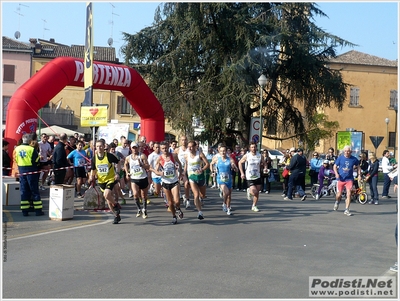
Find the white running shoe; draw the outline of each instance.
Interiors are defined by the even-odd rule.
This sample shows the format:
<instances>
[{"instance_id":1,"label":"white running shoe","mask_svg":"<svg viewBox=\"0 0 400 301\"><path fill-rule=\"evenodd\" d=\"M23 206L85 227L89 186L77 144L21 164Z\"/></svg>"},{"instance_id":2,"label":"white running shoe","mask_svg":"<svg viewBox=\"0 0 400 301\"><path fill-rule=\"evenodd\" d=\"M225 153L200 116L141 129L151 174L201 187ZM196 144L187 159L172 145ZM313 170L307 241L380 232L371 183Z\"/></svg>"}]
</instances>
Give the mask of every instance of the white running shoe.
<instances>
[{"instance_id":1,"label":"white running shoe","mask_svg":"<svg viewBox=\"0 0 400 301\"><path fill-rule=\"evenodd\" d=\"M258 210L257 206L252 206L252 211L257 212L259 212L259 208Z\"/></svg>"},{"instance_id":2,"label":"white running shoe","mask_svg":"<svg viewBox=\"0 0 400 301\"><path fill-rule=\"evenodd\" d=\"M223 203L222 208L223 211L226 212L227 212L228 209L225 203Z\"/></svg>"},{"instance_id":3,"label":"white running shoe","mask_svg":"<svg viewBox=\"0 0 400 301\"><path fill-rule=\"evenodd\" d=\"M187 200L185 202L185 208L188 209L190 208L190 202L191 201Z\"/></svg>"},{"instance_id":4,"label":"white running shoe","mask_svg":"<svg viewBox=\"0 0 400 301\"><path fill-rule=\"evenodd\" d=\"M229 207L226 212L228 214L226 215L231 215L231 209Z\"/></svg>"},{"instance_id":5,"label":"white running shoe","mask_svg":"<svg viewBox=\"0 0 400 301\"><path fill-rule=\"evenodd\" d=\"M251 198L250 190L248 187L247 189L247 198L250 202Z\"/></svg>"},{"instance_id":6,"label":"white running shoe","mask_svg":"<svg viewBox=\"0 0 400 301\"><path fill-rule=\"evenodd\" d=\"M352 215L348 209L347 208L344 212L344 214L348 216L352 216Z\"/></svg>"},{"instance_id":7,"label":"white running shoe","mask_svg":"<svg viewBox=\"0 0 400 301\"><path fill-rule=\"evenodd\" d=\"M336 211L337 210L339 206L339 202L335 201L334 207L333 210Z\"/></svg>"}]
</instances>

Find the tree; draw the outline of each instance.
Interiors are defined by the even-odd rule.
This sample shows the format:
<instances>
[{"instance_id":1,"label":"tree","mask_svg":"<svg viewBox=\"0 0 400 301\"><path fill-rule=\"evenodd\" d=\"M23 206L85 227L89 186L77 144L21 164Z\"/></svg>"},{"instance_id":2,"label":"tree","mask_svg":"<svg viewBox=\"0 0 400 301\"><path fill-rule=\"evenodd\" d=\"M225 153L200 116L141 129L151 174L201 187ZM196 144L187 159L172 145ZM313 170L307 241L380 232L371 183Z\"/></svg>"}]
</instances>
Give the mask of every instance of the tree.
<instances>
[{"instance_id":1,"label":"tree","mask_svg":"<svg viewBox=\"0 0 400 301\"><path fill-rule=\"evenodd\" d=\"M135 34L123 33L126 44L121 50L126 63L137 69L147 81L162 104L166 116L175 128L190 134L193 116L200 118L205 127L202 138L212 142L224 140L233 135L248 143L249 126L252 115L260 109L259 89L257 80L261 73L267 75L268 83L264 88L263 117L267 122L263 128L274 126L279 133L289 135L299 133L299 139L303 138L318 107L331 106L341 109L345 98L346 85L342 80L340 73L326 67L326 59L336 56L334 47L353 44L323 31L311 22L314 15L326 16L312 3L264 3L163 3L157 11L154 24Z\"/></svg>"}]
</instances>

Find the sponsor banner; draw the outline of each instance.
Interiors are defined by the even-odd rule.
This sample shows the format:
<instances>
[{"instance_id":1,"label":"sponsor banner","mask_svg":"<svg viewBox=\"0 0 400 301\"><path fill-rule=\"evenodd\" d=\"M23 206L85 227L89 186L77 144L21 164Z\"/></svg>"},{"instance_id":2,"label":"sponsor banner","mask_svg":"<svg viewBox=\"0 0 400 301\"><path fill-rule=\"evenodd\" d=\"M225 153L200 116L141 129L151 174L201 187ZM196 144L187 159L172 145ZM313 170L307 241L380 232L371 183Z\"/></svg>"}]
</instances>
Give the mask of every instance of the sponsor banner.
<instances>
[{"instance_id":1,"label":"sponsor banner","mask_svg":"<svg viewBox=\"0 0 400 301\"><path fill-rule=\"evenodd\" d=\"M309 297L324 298L397 298L397 289L396 278L392 276L339 276L335 277L317 276L309 276Z\"/></svg>"},{"instance_id":2,"label":"sponsor banner","mask_svg":"<svg viewBox=\"0 0 400 301\"><path fill-rule=\"evenodd\" d=\"M97 106L93 107L87 106L82 106L81 109L81 126L84 127L102 126L106 126L107 124L108 107L106 106Z\"/></svg>"}]
</instances>

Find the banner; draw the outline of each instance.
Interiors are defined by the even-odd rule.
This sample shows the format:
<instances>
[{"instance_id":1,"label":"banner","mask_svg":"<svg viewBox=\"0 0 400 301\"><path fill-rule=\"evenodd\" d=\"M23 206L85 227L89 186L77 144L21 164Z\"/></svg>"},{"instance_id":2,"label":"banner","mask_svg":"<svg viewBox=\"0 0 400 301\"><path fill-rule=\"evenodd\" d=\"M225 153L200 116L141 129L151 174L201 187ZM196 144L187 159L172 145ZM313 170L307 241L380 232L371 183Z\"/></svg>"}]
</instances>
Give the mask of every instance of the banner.
<instances>
[{"instance_id":1,"label":"banner","mask_svg":"<svg viewBox=\"0 0 400 301\"><path fill-rule=\"evenodd\" d=\"M93 47L93 19L92 2L87 2L86 13L86 36L85 43L84 66L84 86L85 96L84 100L82 104L84 106L91 106L93 103L93 52L94 54Z\"/></svg>"},{"instance_id":2,"label":"banner","mask_svg":"<svg viewBox=\"0 0 400 301\"><path fill-rule=\"evenodd\" d=\"M116 140L120 141L120 137L123 136L128 137L129 133L129 124L122 123L118 123L112 124L111 123L104 126L100 126L97 133L98 135L98 139L103 139L107 142L105 143L110 143L114 140L112 139L118 139Z\"/></svg>"},{"instance_id":3,"label":"banner","mask_svg":"<svg viewBox=\"0 0 400 301\"><path fill-rule=\"evenodd\" d=\"M82 106L81 109L81 127L103 126L107 125L107 120L108 106L98 106L92 107L86 106Z\"/></svg>"}]
</instances>

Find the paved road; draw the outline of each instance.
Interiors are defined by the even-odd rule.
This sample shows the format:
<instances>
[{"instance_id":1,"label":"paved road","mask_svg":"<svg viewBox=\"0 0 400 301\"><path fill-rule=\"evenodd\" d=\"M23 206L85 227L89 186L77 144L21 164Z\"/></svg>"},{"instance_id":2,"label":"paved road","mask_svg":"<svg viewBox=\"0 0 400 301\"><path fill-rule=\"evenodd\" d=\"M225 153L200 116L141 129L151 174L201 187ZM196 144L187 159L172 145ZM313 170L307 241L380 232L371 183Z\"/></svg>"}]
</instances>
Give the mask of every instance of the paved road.
<instances>
[{"instance_id":1,"label":"paved road","mask_svg":"<svg viewBox=\"0 0 400 301\"><path fill-rule=\"evenodd\" d=\"M41 217L31 216L23 218L17 207L3 207L3 231L6 235L7 258L3 265L3 298L155 298L307 298L309 276L366 276L397 275L387 270L396 261L397 251L394 238L394 230L397 220L396 207L397 197L381 201L380 205L368 205L352 204L351 209L354 216L348 217L343 214L343 203L337 212L333 212L333 197L328 197L315 201L310 197L303 203L298 199L283 201L280 190L275 190L270 194L262 194L259 204L260 213L253 212L244 192L233 192L232 206L234 215L228 217L221 209L221 201L216 190L209 189L204 211L205 220L198 221L194 210L184 210L185 217L176 225L171 225L171 214L166 211L161 198L152 198L148 209L149 219L136 218L132 198L122 207L121 223L113 226L111 213L75 210L73 221L53 221L48 219L48 190L42 193L46 215ZM76 199L76 209L82 206L82 200Z\"/></svg>"}]
</instances>

